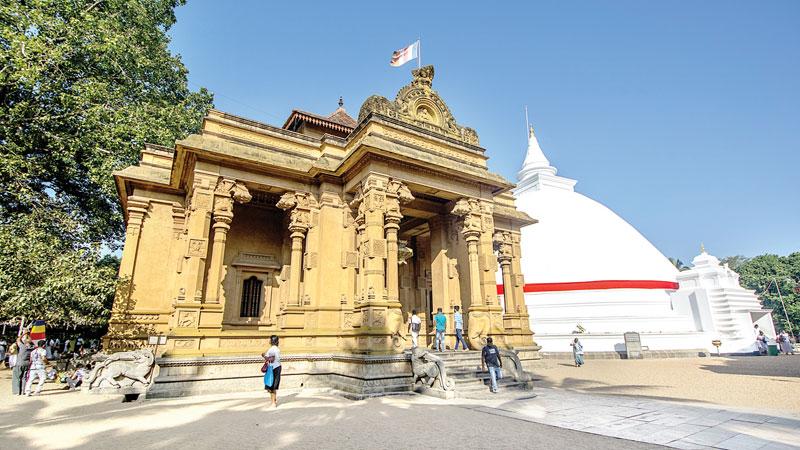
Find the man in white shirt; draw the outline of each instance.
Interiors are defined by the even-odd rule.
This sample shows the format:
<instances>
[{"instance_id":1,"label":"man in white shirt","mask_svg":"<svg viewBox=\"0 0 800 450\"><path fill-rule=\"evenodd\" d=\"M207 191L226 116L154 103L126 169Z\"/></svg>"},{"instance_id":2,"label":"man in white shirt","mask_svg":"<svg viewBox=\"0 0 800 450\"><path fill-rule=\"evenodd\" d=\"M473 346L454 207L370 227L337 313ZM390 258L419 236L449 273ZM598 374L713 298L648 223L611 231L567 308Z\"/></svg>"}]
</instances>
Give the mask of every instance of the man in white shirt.
<instances>
[{"instance_id":1,"label":"man in white shirt","mask_svg":"<svg viewBox=\"0 0 800 450\"><path fill-rule=\"evenodd\" d=\"M409 321L408 331L410 332L412 339L412 348L416 348L418 345L418 338L421 327L421 319L417 315L417 311L414 309L410 318Z\"/></svg>"},{"instance_id":2,"label":"man in white shirt","mask_svg":"<svg viewBox=\"0 0 800 450\"><path fill-rule=\"evenodd\" d=\"M464 351L469 350L468 346L463 336L463 316L460 310L460 306L455 304L454 309L454 324L456 335L456 343L454 347L454 351L458 350L459 343L461 343Z\"/></svg>"},{"instance_id":3,"label":"man in white shirt","mask_svg":"<svg viewBox=\"0 0 800 450\"><path fill-rule=\"evenodd\" d=\"M25 386L25 395L30 396L34 378L38 378L38 384L35 393L37 396L41 391L46 378L45 366L47 362L45 346L45 340L40 340L36 349L33 350L30 355L30 368L27 382Z\"/></svg>"}]
</instances>

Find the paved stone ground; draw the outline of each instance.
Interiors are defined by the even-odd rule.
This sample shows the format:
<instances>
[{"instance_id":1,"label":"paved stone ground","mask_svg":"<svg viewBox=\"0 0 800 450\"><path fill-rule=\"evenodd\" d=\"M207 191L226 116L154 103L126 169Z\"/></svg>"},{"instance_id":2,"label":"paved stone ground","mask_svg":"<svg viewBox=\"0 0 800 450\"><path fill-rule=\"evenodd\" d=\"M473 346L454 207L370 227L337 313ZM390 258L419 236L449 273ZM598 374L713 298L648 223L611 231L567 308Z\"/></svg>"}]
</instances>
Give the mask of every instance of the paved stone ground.
<instances>
[{"instance_id":1,"label":"paved stone ground","mask_svg":"<svg viewBox=\"0 0 800 450\"><path fill-rule=\"evenodd\" d=\"M800 449L800 414L771 415L759 414L740 408L724 407L695 402L658 400L642 397L596 394L587 394L552 388L535 388L536 398L521 399L509 393L502 395L505 399L493 398L488 394L482 397L486 403L474 408L485 412L590 433L685 449L697 449L718 448L735 450L758 449L765 450Z\"/></svg>"},{"instance_id":2,"label":"paved stone ground","mask_svg":"<svg viewBox=\"0 0 800 450\"><path fill-rule=\"evenodd\" d=\"M123 404L117 399L56 390L59 386L50 383L42 396L29 398L9 396L9 370L0 371L0 442L16 442L20 448L192 447L197 449L226 447L337 448L441 447L446 448L659 448L661 444L678 448L775 449L800 448L800 410L795 407L800 391L798 384L800 359L790 357L760 358L744 358L624 361L590 361L580 370L563 361L548 361L536 373L542 380L533 392L478 393L475 398L446 401L423 396L389 397L353 402L319 392L284 393L280 408L268 410L263 392L197 397ZM748 400L747 387L754 393Z\"/></svg>"},{"instance_id":3,"label":"paved stone ground","mask_svg":"<svg viewBox=\"0 0 800 450\"><path fill-rule=\"evenodd\" d=\"M534 372L539 380L537 386L552 387L579 392L621 395L642 396L668 400L690 400L712 404L747 408L768 414L783 413L800 413L800 355L771 357L763 356L688 358L649 360L587 360L583 367L577 369L569 360L542 360Z\"/></svg>"},{"instance_id":4,"label":"paved stone ground","mask_svg":"<svg viewBox=\"0 0 800 450\"><path fill-rule=\"evenodd\" d=\"M125 403L99 396L48 389L37 397L8 396L10 387L7 379L0 383L0 442L16 448L94 448L103 449L150 448L237 449L262 448L363 449L396 448L520 449L525 448L559 449L563 448L595 450L610 449L651 449L652 445L550 426L499 414L491 408L484 410L479 400L452 403L429 397L416 395L379 398L356 402L318 392L307 391L282 395L278 409L268 409L264 392L247 393Z\"/></svg>"}]
</instances>

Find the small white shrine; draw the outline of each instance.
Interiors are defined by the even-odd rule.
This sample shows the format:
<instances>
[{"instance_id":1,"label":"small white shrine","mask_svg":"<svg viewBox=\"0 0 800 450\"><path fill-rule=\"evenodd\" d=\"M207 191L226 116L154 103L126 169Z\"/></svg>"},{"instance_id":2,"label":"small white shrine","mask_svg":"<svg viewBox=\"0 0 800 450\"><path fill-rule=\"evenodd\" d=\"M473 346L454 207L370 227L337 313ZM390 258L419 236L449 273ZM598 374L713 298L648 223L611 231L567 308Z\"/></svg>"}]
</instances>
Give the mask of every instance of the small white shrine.
<instances>
[{"instance_id":1,"label":"small white shrine","mask_svg":"<svg viewBox=\"0 0 800 450\"><path fill-rule=\"evenodd\" d=\"M678 311L689 314L692 318L694 328L705 333L709 340L721 340L720 353L734 354L739 353L751 353L756 351L755 338L756 334L755 325L766 334L770 341L774 341L775 331L772 319L772 310L764 309L754 292L741 287L738 274L725 265L721 265L719 260L706 252L703 247L700 254L693 259L691 269L678 273L677 278L681 288L671 295Z\"/></svg>"}]
</instances>

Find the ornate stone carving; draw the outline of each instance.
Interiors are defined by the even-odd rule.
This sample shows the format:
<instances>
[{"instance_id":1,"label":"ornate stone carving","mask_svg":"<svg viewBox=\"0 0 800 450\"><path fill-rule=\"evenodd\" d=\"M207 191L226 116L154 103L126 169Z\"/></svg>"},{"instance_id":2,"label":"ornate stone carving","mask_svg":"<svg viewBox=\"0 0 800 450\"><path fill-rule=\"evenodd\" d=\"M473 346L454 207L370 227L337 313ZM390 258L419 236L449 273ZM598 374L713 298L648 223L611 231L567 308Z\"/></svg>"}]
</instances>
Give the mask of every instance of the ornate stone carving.
<instances>
[{"instance_id":1,"label":"ornate stone carving","mask_svg":"<svg viewBox=\"0 0 800 450\"><path fill-rule=\"evenodd\" d=\"M188 245L187 256L200 257L205 257L207 252L207 239L189 239Z\"/></svg>"},{"instance_id":2,"label":"ornate stone carving","mask_svg":"<svg viewBox=\"0 0 800 450\"><path fill-rule=\"evenodd\" d=\"M486 338L491 334L491 317L489 313L481 311L469 312L468 325L468 336L470 344L473 348L482 348L486 343Z\"/></svg>"},{"instance_id":3,"label":"ornate stone carving","mask_svg":"<svg viewBox=\"0 0 800 450\"><path fill-rule=\"evenodd\" d=\"M197 313L193 311L181 311L178 320L178 327L185 328L189 328L195 326L197 322Z\"/></svg>"},{"instance_id":4,"label":"ornate stone carving","mask_svg":"<svg viewBox=\"0 0 800 450\"><path fill-rule=\"evenodd\" d=\"M293 231L299 231L303 232L313 225L311 211L317 207L317 202L310 193L300 192L287 192L282 195L276 204L277 207L286 211L290 211L290 220L289 229Z\"/></svg>"},{"instance_id":5,"label":"ornate stone carving","mask_svg":"<svg viewBox=\"0 0 800 450\"><path fill-rule=\"evenodd\" d=\"M214 191L216 195L215 199L214 210L214 215L233 215L233 203L247 203L252 200L252 196L245 185L238 181L226 178L221 178L218 183Z\"/></svg>"},{"instance_id":6,"label":"ornate stone carving","mask_svg":"<svg viewBox=\"0 0 800 450\"><path fill-rule=\"evenodd\" d=\"M439 380L440 389L447 391L454 390L455 384L452 380L448 380L444 363L441 358L433 354L425 348L419 347L414 347L411 353L411 361L413 376L413 383L415 384L421 381L429 388L433 387L436 380Z\"/></svg>"},{"instance_id":7,"label":"ornate stone carving","mask_svg":"<svg viewBox=\"0 0 800 450\"><path fill-rule=\"evenodd\" d=\"M149 349L141 349L133 351L115 353L98 363L88 376L85 384L88 391L103 388L112 388L135 387L137 383L141 387L146 387L149 383L148 377L154 365L154 353Z\"/></svg>"},{"instance_id":8,"label":"ornate stone carving","mask_svg":"<svg viewBox=\"0 0 800 450\"><path fill-rule=\"evenodd\" d=\"M510 261L513 255L512 250L512 240L511 233L507 232L501 232L499 231L494 233L493 238L494 248L498 253L498 261Z\"/></svg>"},{"instance_id":9,"label":"ornate stone carving","mask_svg":"<svg viewBox=\"0 0 800 450\"><path fill-rule=\"evenodd\" d=\"M410 84L400 89L393 103L382 96L372 95L362 104L358 120L362 121L366 116L373 112L405 122L455 139L471 145L479 145L478 136L474 129L458 125L448 107L432 87L432 81L434 77L434 66L426 66L412 71L413 79Z\"/></svg>"},{"instance_id":10,"label":"ornate stone carving","mask_svg":"<svg viewBox=\"0 0 800 450\"><path fill-rule=\"evenodd\" d=\"M479 233L483 230L481 216L480 217L481 210L479 202L475 199L469 198L463 198L454 203L451 213L462 218L462 225L461 230L464 235L475 234Z\"/></svg>"}]
</instances>

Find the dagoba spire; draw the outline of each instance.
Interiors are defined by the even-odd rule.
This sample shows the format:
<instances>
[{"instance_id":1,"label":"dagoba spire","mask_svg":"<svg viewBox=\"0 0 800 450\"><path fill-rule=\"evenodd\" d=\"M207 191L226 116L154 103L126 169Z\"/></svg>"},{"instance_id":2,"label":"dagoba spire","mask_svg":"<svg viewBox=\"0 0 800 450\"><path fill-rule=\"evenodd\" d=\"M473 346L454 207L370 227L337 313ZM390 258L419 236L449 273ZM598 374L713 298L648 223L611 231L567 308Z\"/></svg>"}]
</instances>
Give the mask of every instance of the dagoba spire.
<instances>
[{"instance_id":1,"label":"dagoba spire","mask_svg":"<svg viewBox=\"0 0 800 450\"><path fill-rule=\"evenodd\" d=\"M522 182L536 174L543 174L556 175L557 169L551 166L549 161L544 154L539 144L534 132L533 126L530 124L528 132L528 145L526 157L521 170L518 174L518 181Z\"/></svg>"}]
</instances>

